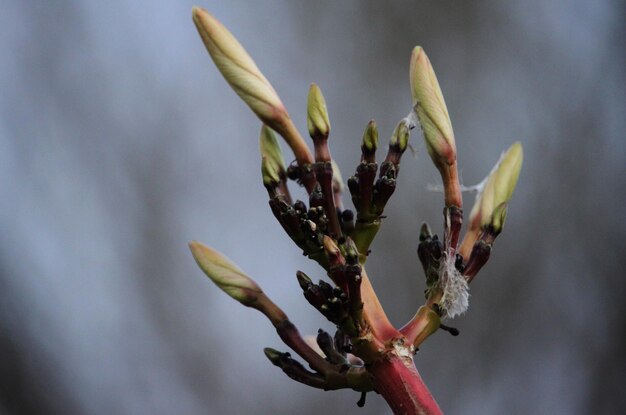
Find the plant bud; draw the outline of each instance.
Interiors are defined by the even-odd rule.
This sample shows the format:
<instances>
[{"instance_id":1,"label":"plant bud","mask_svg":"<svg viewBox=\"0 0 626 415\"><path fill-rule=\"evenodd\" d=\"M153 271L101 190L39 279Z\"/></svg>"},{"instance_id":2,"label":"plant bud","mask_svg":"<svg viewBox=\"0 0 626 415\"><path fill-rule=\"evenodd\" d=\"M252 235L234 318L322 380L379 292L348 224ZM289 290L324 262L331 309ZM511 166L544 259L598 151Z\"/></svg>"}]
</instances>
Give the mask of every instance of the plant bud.
<instances>
[{"instance_id":1,"label":"plant bud","mask_svg":"<svg viewBox=\"0 0 626 415\"><path fill-rule=\"evenodd\" d=\"M369 153L373 153L376 151L378 144L378 131L376 122L372 119L368 124L364 132L362 142L362 151Z\"/></svg>"},{"instance_id":2,"label":"plant bud","mask_svg":"<svg viewBox=\"0 0 626 415\"><path fill-rule=\"evenodd\" d=\"M523 160L523 151L521 143L516 142L503 154L497 164L492 170L486 180L481 191L477 196L476 201L470 215L470 227L473 228L489 226L493 226L497 232L501 231L506 213L506 206L512 195L518 180Z\"/></svg>"},{"instance_id":3,"label":"plant bud","mask_svg":"<svg viewBox=\"0 0 626 415\"><path fill-rule=\"evenodd\" d=\"M286 177L286 173L285 164L283 159L281 150L273 130L264 124L261 129L259 146L262 159L262 172L263 182L265 186L274 186L278 185L281 179Z\"/></svg>"},{"instance_id":4,"label":"plant bud","mask_svg":"<svg viewBox=\"0 0 626 415\"><path fill-rule=\"evenodd\" d=\"M410 82L415 110L419 119L428 151L435 165L439 166L453 164L456 160L456 149L453 131L447 108L435 73L425 52L420 46L416 46L412 52L410 64Z\"/></svg>"},{"instance_id":5,"label":"plant bud","mask_svg":"<svg viewBox=\"0 0 626 415\"><path fill-rule=\"evenodd\" d=\"M325 251L330 258L337 258L341 256L341 253L339 248L333 238L330 237L325 235L323 239L323 247Z\"/></svg>"},{"instance_id":6,"label":"plant bud","mask_svg":"<svg viewBox=\"0 0 626 415\"><path fill-rule=\"evenodd\" d=\"M268 348L264 348L264 353L267 358L275 365L280 365L281 360L285 354L276 350L272 348L266 347Z\"/></svg>"},{"instance_id":7,"label":"plant bud","mask_svg":"<svg viewBox=\"0 0 626 415\"><path fill-rule=\"evenodd\" d=\"M211 57L226 80L236 92L248 105L266 124L271 125L279 118L287 116L284 106L273 88L258 68L255 63L235 37L214 17L205 10L194 6L192 13L194 22L203 41Z\"/></svg>"},{"instance_id":8,"label":"plant bud","mask_svg":"<svg viewBox=\"0 0 626 415\"><path fill-rule=\"evenodd\" d=\"M276 165L272 160L267 157L262 157L261 167L263 183L266 187L271 186L276 186L279 184L280 180L279 170Z\"/></svg>"},{"instance_id":9,"label":"plant bud","mask_svg":"<svg viewBox=\"0 0 626 415\"><path fill-rule=\"evenodd\" d=\"M285 175L286 169L285 164L279 144L274 131L266 125L263 125L260 133L260 141L259 145L261 156L268 158L271 162L277 166L281 175Z\"/></svg>"},{"instance_id":10,"label":"plant bud","mask_svg":"<svg viewBox=\"0 0 626 415\"><path fill-rule=\"evenodd\" d=\"M302 289L305 290L307 289L313 284L311 279L303 272L301 271L297 271L296 275L299 284Z\"/></svg>"},{"instance_id":11,"label":"plant bud","mask_svg":"<svg viewBox=\"0 0 626 415\"><path fill-rule=\"evenodd\" d=\"M304 141L292 122L287 111L275 90L261 72L243 47L231 33L213 16L204 9L197 7L193 7L192 12L193 19L203 43L218 69L233 89L250 108L262 121L280 134L287 142L294 152L299 164L304 165L312 162L312 157Z\"/></svg>"},{"instance_id":12,"label":"plant bud","mask_svg":"<svg viewBox=\"0 0 626 415\"><path fill-rule=\"evenodd\" d=\"M197 263L204 273L221 289L234 299L247 306L253 306L262 291L260 287L231 261L221 253L196 241L193 241L188 244Z\"/></svg>"},{"instance_id":13,"label":"plant bud","mask_svg":"<svg viewBox=\"0 0 626 415\"><path fill-rule=\"evenodd\" d=\"M405 119L404 119L399 122L394 131L391 138L390 142L390 146L396 146L401 153L405 151L407 147L409 138L409 129L407 123Z\"/></svg>"},{"instance_id":14,"label":"plant bud","mask_svg":"<svg viewBox=\"0 0 626 415\"><path fill-rule=\"evenodd\" d=\"M507 203L503 203L498 205L494 210L489 224L498 235L503 228L506 219L507 211Z\"/></svg>"},{"instance_id":15,"label":"plant bud","mask_svg":"<svg viewBox=\"0 0 626 415\"><path fill-rule=\"evenodd\" d=\"M309 133L312 138L323 137L328 137L330 130L330 124L325 99L319 87L313 82L310 87L307 102L307 125Z\"/></svg>"}]
</instances>

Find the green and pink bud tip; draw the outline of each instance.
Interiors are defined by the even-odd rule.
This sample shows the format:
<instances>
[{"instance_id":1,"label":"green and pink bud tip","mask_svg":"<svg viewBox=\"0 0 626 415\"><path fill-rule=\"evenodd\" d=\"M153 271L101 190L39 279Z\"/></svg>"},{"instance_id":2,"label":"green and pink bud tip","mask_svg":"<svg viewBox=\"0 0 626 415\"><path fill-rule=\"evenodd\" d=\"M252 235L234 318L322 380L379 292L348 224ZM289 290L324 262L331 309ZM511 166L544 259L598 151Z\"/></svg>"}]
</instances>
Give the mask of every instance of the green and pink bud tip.
<instances>
[{"instance_id":1,"label":"green and pink bud tip","mask_svg":"<svg viewBox=\"0 0 626 415\"><path fill-rule=\"evenodd\" d=\"M280 134L287 142L294 152L296 158L301 165L311 163L312 157L306 144L291 120L287 111L280 98L272 86L259 69L251 57L233 35L213 16L202 8L194 7L192 11L193 20L201 38L208 52L218 69L229 84L239 96L262 121Z\"/></svg>"},{"instance_id":2,"label":"green and pink bud tip","mask_svg":"<svg viewBox=\"0 0 626 415\"><path fill-rule=\"evenodd\" d=\"M307 125L310 136L315 139L318 138L327 138L330 132L330 125L328 113L324 97L319 87L313 82L310 87L307 102Z\"/></svg>"},{"instance_id":3,"label":"green and pink bud tip","mask_svg":"<svg viewBox=\"0 0 626 415\"><path fill-rule=\"evenodd\" d=\"M469 217L468 231L461 247L461 253L466 257L482 230L491 229L496 235L501 232L506 217L507 207L517 183L523 162L523 149L520 142L516 142L504 153L482 184Z\"/></svg>"},{"instance_id":4,"label":"green and pink bud tip","mask_svg":"<svg viewBox=\"0 0 626 415\"><path fill-rule=\"evenodd\" d=\"M390 146L397 147L398 151L402 153L406 150L408 144L410 128L406 119L404 119L399 122L394 131L390 140Z\"/></svg>"},{"instance_id":5,"label":"green and pink bud tip","mask_svg":"<svg viewBox=\"0 0 626 415\"><path fill-rule=\"evenodd\" d=\"M429 155L437 167L454 164L456 160L456 148L453 130L445 101L435 73L428 57L420 46L416 46L413 50L410 62L410 84L414 107L421 126Z\"/></svg>"},{"instance_id":6,"label":"green and pink bud tip","mask_svg":"<svg viewBox=\"0 0 626 415\"><path fill-rule=\"evenodd\" d=\"M285 164L279 144L273 131L267 125L263 125L260 133L259 148L262 159L262 170L263 182L266 187L272 185L277 186L280 181L286 177L286 169Z\"/></svg>"},{"instance_id":7,"label":"green and pink bud tip","mask_svg":"<svg viewBox=\"0 0 626 415\"><path fill-rule=\"evenodd\" d=\"M196 241L191 241L189 247L193 256L201 270L222 290L231 297L246 306L251 307L255 306L260 296L264 295L260 287L235 264L224 255L217 251Z\"/></svg>"},{"instance_id":8,"label":"green and pink bud tip","mask_svg":"<svg viewBox=\"0 0 626 415\"><path fill-rule=\"evenodd\" d=\"M363 135L361 148L362 152L362 161L369 163L375 163L375 153L377 149L379 136L376 122L374 120L370 120L365 130Z\"/></svg>"}]
</instances>

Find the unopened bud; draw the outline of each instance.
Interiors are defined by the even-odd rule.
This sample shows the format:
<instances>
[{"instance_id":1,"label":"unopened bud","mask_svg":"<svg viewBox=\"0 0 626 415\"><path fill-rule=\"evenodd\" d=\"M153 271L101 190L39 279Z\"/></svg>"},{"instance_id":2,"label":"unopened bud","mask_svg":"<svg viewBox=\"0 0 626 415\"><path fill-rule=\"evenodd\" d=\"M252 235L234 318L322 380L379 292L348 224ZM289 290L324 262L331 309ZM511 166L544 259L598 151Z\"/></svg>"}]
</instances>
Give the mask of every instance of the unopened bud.
<instances>
[{"instance_id":1,"label":"unopened bud","mask_svg":"<svg viewBox=\"0 0 626 415\"><path fill-rule=\"evenodd\" d=\"M507 211L507 203L502 203L494 209L491 219L489 224L498 235L503 228L506 219Z\"/></svg>"},{"instance_id":2,"label":"unopened bud","mask_svg":"<svg viewBox=\"0 0 626 415\"><path fill-rule=\"evenodd\" d=\"M276 186L280 181L280 177L278 168L272 160L266 157L262 157L261 169L262 173L263 184L267 187L268 186Z\"/></svg>"},{"instance_id":3,"label":"unopened bud","mask_svg":"<svg viewBox=\"0 0 626 415\"><path fill-rule=\"evenodd\" d=\"M390 146L397 146L399 152L404 152L407 148L409 137L409 128L405 119L404 119L399 122L394 131L391 138L390 142Z\"/></svg>"},{"instance_id":4,"label":"unopened bud","mask_svg":"<svg viewBox=\"0 0 626 415\"><path fill-rule=\"evenodd\" d=\"M235 91L261 120L270 126L280 118L288 116L284 106L274 89L258 68L255 63L243 47L231 33L213 16L204 9L194 7L192 11L194 22L203 41L211 57L226 80Z\"/></svg>"},{"instance_id":5,"label":"unopened bud","mask_svg":"<svg viewBox=\"0 0 626 415\"><path fill-rule=\"evenodd\" d=\"M428 223L425 222L421 225L419 239L420 241L424 241L428 238L432 238L432 232L430 227L429 227Z\"/></svg>"},{"instance_id":6,"label":"unopened bud","mask_svg":"<svg viewBox=\"0 0 626 415\"><path fill-rule=\"evenodd\" d=\"M255 63L243 47L231 33L213 16L204 9L194 6L192 10L193 21L206 48L218 69L233 89L250 108L262 121L280 134L287 142L294 152L297 160L302 165L312 162L312 157L304 141L293 124L281 100L274 89L258 68Z\"/></svg>"},{"instance_id":7,"label":"unopened bud","mask_svg":"<svg viewBox=\"0 0 626 415\"><path fill-rule=\"evenodd\" d=\"M252 306L262 293L261 288L232 262L225 256L217 251L198 242L193 241L188 244L197 263L204 273L221 289L234 299L247 306Z\"/></svg>"},{"instance_id":8,"label":"unopened bud","mask_svg":"<svg viewBox=\"0 0 626 415\"><path fill-rule=\"evenodd\" d=\"M503 154L497 164L492 170L486 180L481 191L478 195L474 206L470 214L470 227L479 227L492 226L497 232L501 231L506 214L506 208L516 186L523 161L523 151L521 143L516 142Z\"/></svg>"},{"instance_id":9,"label":"unopened bud","mask_svg":"<svg viewBox=\"0 0 626 415\"><path fill-rule=\"evenodd\" d=\"M340 256L341 254L340 250L333 238L332 238L328 236L324 236L323 241L323 246L325 251L330 258L336 258Z\"/></svg>"},{"instance_id":10,"label":"unopened bud","mask_svg":"<svg viewBox=\"0 0 626 415\"><path fill-rule=\"evenodd\" d=\"M428 151L434 163L438 166L445 164L450 165L456 161L456 149L453 131L447 108L435 73L425 52L420 46L416 46L412 52L410 66L410 82L415 110L419 119Z\"/></svg>"},{"instance_id":11,"label":"unopened bud","mask_svg":"<svg viewBox=\"0 0 626 415\"><path fill-rule=\"evenodd\" d=\"M301 288L304 290L308 289L312 284L312 280L303 272L298 270L296 274L298 282Z\"/></svg>"},{"instance_id":12,"label":"unopened bud","mask_svg":"<svg viewBox=\"0 0 626 415\"><path fill-rule=\"evenodd\" d=\"M274 131L266 125L263 125L261 129L259 147L261 156L267 158L275 165L278 170L280 175L284 177L286 169L285 164L279 144Z\"/></svg>"},{"instance_id":13,"label":"unopened bud","mask_svg":"<svg viewBox=\"0 0 626 415\"><path fill-rule=\"evenodd\" d=\"M266 356L273 364L279 366L280 362L284 355L284 353L278 351L272 348L267 347L269 348L264 348L264 353Z\"/></svg>"},{"instance_id":14,"label":"unopened bud","mask_svg":"<svg viewBox=\"0 0 626 415\"><path fill-rule=\"evenodd\" d=\"M314 82L310 87L307 102L307 125L309 133L312 138L321 137L328 137L330 130L330 124L325 99L319 87Z\"/></svg>"},{"instance_id":15,"label":"unopened bud","mask_svg":"<svg viewBox=\"0 0 626 415\"><path fill-rule=\"evenodd\" d=\"M266 187L278 185L281 179L286 177L286 172L285 165L280 147L275 135L272 129L265 125L261 127L259 148L262 158L262 172L263 182Z\"/></svg>"},{"instance_id":16,"label":"unopened bud","mask_svg":"<svg viewBox=\"0 0 626 415\"><path fill-rule=\"evenodd\" d=\"M378 131L376 122L372 119L368 124L364 132L362 142L362 150L368 153L372 153L376 151L378 144Z\"/></svg>"}]
</instances>

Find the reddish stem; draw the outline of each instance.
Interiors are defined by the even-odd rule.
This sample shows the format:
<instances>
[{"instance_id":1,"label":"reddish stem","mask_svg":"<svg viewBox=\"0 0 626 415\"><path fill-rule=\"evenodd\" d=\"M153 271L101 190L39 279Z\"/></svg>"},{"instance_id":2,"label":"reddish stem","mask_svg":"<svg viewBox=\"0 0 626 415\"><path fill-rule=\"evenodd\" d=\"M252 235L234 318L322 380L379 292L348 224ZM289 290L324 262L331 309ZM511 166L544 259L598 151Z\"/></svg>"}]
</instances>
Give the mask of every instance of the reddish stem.
<instances>
[{"instance_id":1,"label":"reddish stem","mask_svg":"<svg viewBox=\"0 0 626 415\"><path fill-rule=\"evenodd\" d=\"M452 163L454 164L448 165L446 164L438 167L442 177L444 189L445 206L455 206L461 209L462 207L462 197L456 162Z\"/></svg>"},{"instance_id":2,"label":"reddish stem","mask_svg":"<svg viewBox=\"0 0 626 415\"><path fill-rule=\"evenodd\" d=\"M395 415L442 415L441 410L421 378L413 363L412 359L408 357L404 358L393 355L389 357L373 364L369 371L374 376L375 389L383 396Z\"/></svg>"}]
</instances>

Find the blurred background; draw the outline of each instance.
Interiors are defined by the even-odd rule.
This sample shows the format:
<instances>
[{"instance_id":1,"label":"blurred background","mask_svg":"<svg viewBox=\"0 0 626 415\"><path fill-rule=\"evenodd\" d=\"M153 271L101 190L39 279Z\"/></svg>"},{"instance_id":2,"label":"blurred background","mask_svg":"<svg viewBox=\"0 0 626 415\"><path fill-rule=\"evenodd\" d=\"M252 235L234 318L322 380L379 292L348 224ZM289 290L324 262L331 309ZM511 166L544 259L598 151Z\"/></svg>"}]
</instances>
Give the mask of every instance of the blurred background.
<instances>
[{"instance_id":1,"label":"blurred background","mask_svg":"<svg viewBox=\"0 0 626 415\"><path fill-rule=\"evenodd\" d=\"M293 382L263 356L263 346L286 349L262 315L237 304L212 285L196 266L185 244L193 238L218 248L251 274L305 334L332 327L302 299L294 274L298 268L318 279L323 273L303 257L272 217L261 181L257 139L260 124L214 68L193 26L190 1L1 1L0 8L0 414L388 414L384 399L370 392L365 408L356 408L357 392L321 392ZM407 65L414 45L424 45L438 74L454 125L462 180L467 186L481 181L504 150L517 139L524 144L525 161L504 232L496 243L492 259L472 285L469 313L450 322L462 332L456 339L440 331L424 344L416 358L417 367L446 414L613 414L625 405L626 332L626 217L620 209L626 198L624 3L618 0L419 1L206 1L198 3L215 14L243 43L282 98L299 128L306 132L306 96L310 81L321 85L332 117L331 147L346 179L358 164L361 134L370 118L378 120L383 148L395 124L411 108ZM440 180L426 153L420 133L411 137L416 156L405 155L397 189L386 211L388 217L374 245L367 270L393 323L403 325L423 301L424 280L415 251L422 221L441 231L442 195L426 189ZM474 195L465 196L468 212Z\"/></svg>"}]
</instances>

